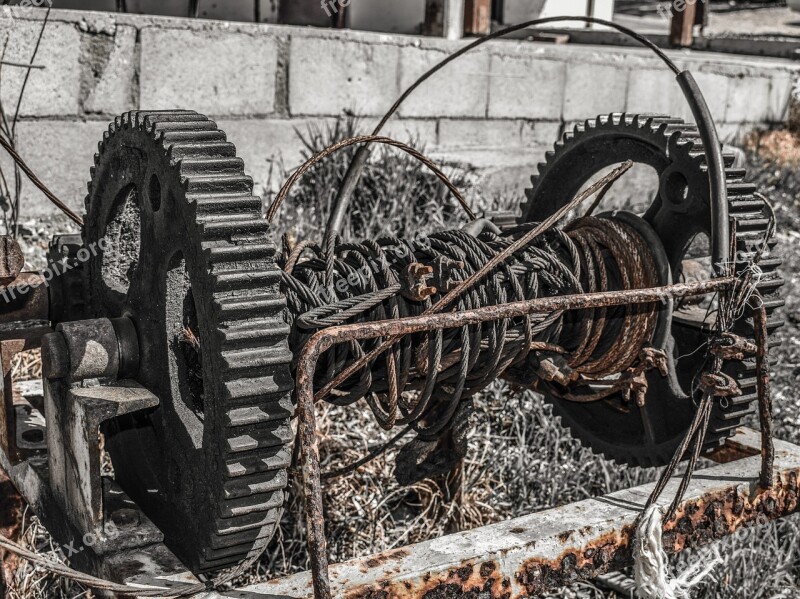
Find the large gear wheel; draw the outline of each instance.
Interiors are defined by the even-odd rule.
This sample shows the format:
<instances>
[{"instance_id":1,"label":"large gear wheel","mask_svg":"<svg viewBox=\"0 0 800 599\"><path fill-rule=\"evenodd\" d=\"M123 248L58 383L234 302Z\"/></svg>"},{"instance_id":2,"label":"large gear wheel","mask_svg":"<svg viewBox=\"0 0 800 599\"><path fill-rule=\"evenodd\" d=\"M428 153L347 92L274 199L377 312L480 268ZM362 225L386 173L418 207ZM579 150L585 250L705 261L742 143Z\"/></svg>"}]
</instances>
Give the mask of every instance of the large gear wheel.
<instances>
[{"instance_id":1,"label":"large gear wheel","mask_svg":"<svg viewBox=\"0 0 800 599\"><path fill-rule=\"evenodd\" d=\"M285 302L278 288L280 277L261 204L234 146L210 119L193 111L128 112L114 121L99 146L89 186L83 235L86 247L104 238L107 244L87 265L90 311L93 317L131 317L138 332L141 363L136 380L161 399L158 408L118 421L104 433L117 481L164 533L166 544L196 573L228 567L265 548L281 517L291 455L293 406Z\"/></svg>"},{"instance_id":2,"label":"large gear wheel","mask_svg":"<svg viewBox=\"0 0 800 599\"><path fill-rule=\"evenodd\" d=\"M532 188L527 191L520 222L541 221L572 199L597 173L626 160L651 166L659 176L659 189L642 216L662 243L675 282L687 279L689 262L711 273L708 243L713 237L708 176L702 144L695 126L667 116L611 114L581 123L557 142L532 180ZM696 398L691 385L701 366L710 325L705 307L685 304L674 311L667 348L672 350L673 376L666 379L656 372L648 375L649 390L644 408L633 406L628 410L614 410L604 402L575 403L544 393L565 425L586 445L609 458L632 465L653 466L667 464L694 415ZM756 195L756 186L744 182L745 170L732 168L734 155L725 155L728 198L728 214L735 237L737 275L742 273L768 236L771 210L766 202ZM706 451L717 447L754 412L757 396L754 358L725 364L725 371L737 380L743 395L715 405L706 439ZM757 285L766 302L770 333L782 324L773 314L783 303L778 292L783 283L777 272L781 260L770 253L775 241L769 239L768 250L759 263L762 273ZM753 339L752 318L742 316L735 324L734 333ZM699 240L706 236L705 250Z\"/></svg>"}]
</instances>

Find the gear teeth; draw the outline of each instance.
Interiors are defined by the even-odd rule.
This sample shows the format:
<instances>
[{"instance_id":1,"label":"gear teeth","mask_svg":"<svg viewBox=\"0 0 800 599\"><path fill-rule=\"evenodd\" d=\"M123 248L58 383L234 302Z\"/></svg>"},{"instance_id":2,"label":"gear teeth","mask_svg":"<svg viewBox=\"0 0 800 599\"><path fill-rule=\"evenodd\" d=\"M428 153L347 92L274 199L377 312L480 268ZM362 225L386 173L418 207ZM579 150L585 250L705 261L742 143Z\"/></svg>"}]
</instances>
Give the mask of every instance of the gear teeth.
<instances>
[{"instance_id":1,"label":"gear teeth","mask_svg":"<svg viewBox=\"0 0 800 599\"><path fill-rule=\"evenodd\" d=\"M233 347L244 348L256 346L260 346L271 341L275 342L284 338L290 333L290 328L287 323L270 320L261 320L254 323L248 323L247 325L228 327L223 328L220 332L224 347Z\"/></svg>"},{"instance_id":2,"label":"gear teeth","mask_svg":"<svg viewBox=\"0 0 800 599\"><path fill-rule=\"evenodd\" d=\"M277 422L270 422L252 427L247 433L237 435L227 439L227 453L234 454L253 451L261 449L284 445L290 443L293 439L294 435L290 425Z\"/></svg>"},{"instance_id":3,"label":"gear teeth","mask_svg":"<svg viewBox=\"0 0 800 599\"><path fill-rule=\"evenodd\" d=\"M169 156L172 162L177 162L188 157L225 157L232 158L236 157L236 150L235 145L229 142L195 141L186 140L188 141L176 142L169 144Z\"/></svg>"},{"instance_id":4,"label":"gear teeth","mask_svg":"<svg viewBox=\"0 0 800 599\"><path fill-rule=\"evenodd\" d=\"M166 147L176 143L193 142L222 143L226 142L227 138L224 132L216 130L211 130L202 132L188 131L173 131L162 133L159 139Z\"/></svg>"},{"instance_id":5,"label":"gear teeth","mask_svg":"<svg viewBox=\"0 0 800 599\"><path fill-rule=\"evenodd\" d=\"M186 120L182 121L164 121L154 122L151 128L153 133L157 135L170 132L200 132L215 131L219 132L215 122L207 120Z\"/></svg>"},{"instance_id":6,"label":"gear teeth","mask_svg":"<svg viewBox=\"0 0 800 599\"><path fill-rule=\"evenodd\" d=\"M262 206L262 202L259 197L253 196L248 193L243 194L239 193L215 193L211 194L201 193L187 193L187 200L196 204L198 213L204 215L212 215L216 213L241 213L241 211L247 211L247 216L251 218L257 218L260 214Z\"/></svg>"},{"instance_id":7,"label":"gear teeth","mask_svg":"<svg viewBox=\"0 0 800 599\"><path fill-rule=\"evenodd\" d=\"M230 351L223 351L221 368L225 371L226 377L240 376L251 371L264 372L271 372L275 367L279 367L285 364L285 345L281 343L273 347Z\"/></svg>"},{"instance_id":8,"label":"gear teeth","mask_svg":"<svg viewBox=\"0 0 800 599\"><path fill-rule=\"evenodd\" d=\"M286 307L286 300L282 297L275 297L271 295L245 296L233 295L235 296L220 297L216 303L216 306L221 317L220 319L227 322L243 319L254 318L268 316L276 316L282 313Z\"/></svg>"},{"instance_id":9,"label":"gear teeth","mask_svg":"<svg viewBox=\"0 0 800 599\"><path fill-rule=\"evenodd\" d=\"M168 160L182 182L185 198L196 218L200 243L198 255L206 262L207 283L212 299L208 317L214 325L220 355L212 360L218 367L216 394L219 423L220 474L206 494L217 499L207 524L197 527L206 538L196 539L197 571L204 572L239 563L254 551L262 550L272 536L282 514L294 436L290 423L295 410L291 393L294 382L289 371L292 357L287 341L290 330L285 318L285 300L278 289L282 273L275 264L276 248L269 238L270 225L262 217L262 200L253 195L253 180L245 174L244 160L236 156L236 148L212 120L192 110L169 111L133 111L117 117L104 134L91 174L93 182L104 153L115 138L133 129L147 133ZM87 209L93 188L90 182Z\"/></svg>"},{"instance_id":10,"label":"gear teeth","mask_svg":"<svg viewBox=\"0 0 800 599\"><path fill-rule=\"evenodd\" d=\"M214 175L202 176L192 175L184 180L184 187L189 194L241 194L246 196L252 194L253 186L253 181L251 177L237 174L231 175L226 175L212 174Z\"/></svg>"},{"instance_id":11,"label":"gear teeth","mask_svg":"<svg viewBox=\"0 0 800 599\"><path fill-rule=\"evenodd\" d=\"M281 393L287 393L293 389L294 383L289 375L284 379L270 376L268 377L255 377L230 381L224 383L223 400L233 405L260 405L265 399Z\"/></svg>"},{"instance_id":12,"label":"gear teeth","mask_svg":"<svg viewBox=\"0 0 800 599\"><path fill-rule=\"evenodd\" d=\"M219 222L208 222L203 225L203 231L204 235L207 240L225 240L231 243L241 242L249 240L266 243L271 225L266 221L262 219L246 218L233 218L230 220Z\"/></svg>"},{"instance_id":13,"label":"gear teeth","mask_svg":"<svg viewBox=\"0 0 800 599\"><path fill-rule=\"evenodd\" d=\"M290 448L286 447L266 456L260 454L251 456L245 455L236 456L236 458L226 462L225 466L228 478L232 479L244 477L263 472L279 472L290 466L292 457ZM232 499L231 493L235 494L236 487L232 487L230 482L227 487L228 491L226 497L230 498L233 505L237 502ZM248 494L254 494L249 491L250 486L248 482ZM280 487L280 482L277 482L275 488ZM261 491L265 493L270 491Z\"/></svg>"},{"instance_id":14,"label":"gear teeth","mask_svg":"<svg viewBox=\"0 0 800 599\"><path fill-rule=\"evenodd\" d=\"M288 484L286 469L271 469L267 468L269 461L262 457L254 458L243 456L239 460L247 460L252 469L252 475L249 471L245 474L233 475L224 485L224 495L227 500L234 500L283 490ZM255 465L261 465L263 469L255 469Z\"/></svg>"},{"instance_id":15,"label":"gear teeth","mask_svg":"<svg viewBox=\"0 0 800 599\"><path fill-rule=\"evenodd\" d=\"M226 415L228 426L233 427L239 427L265 423L284 418L290 418L293 414L293 406L291 400L283 399L279 399L278 402L273 402L269 407L269 410L265 409L266 406L249 406L242 408L233 408L227 411ZM279 404L276 409L275 403Z\"/></svg>"},{"instance_id":16,"label":"gear teeth","mask_svg":"<svg viewBox=\"0 0 800 599\"><path fill-rule=\"evenodd\" d=\"M280 495L272 494L265 494L260 497L256 497L256 504L252 500L241 502L231 501L221 511L222 518L230 518L243 516L258 511L264 512L282 506L283 499Z\"/></svg>"},{"instance_id":17,"label":"gear teeth","mask_svg":"<svg viewBox=\"0 0 800 599\"><path fill-rule=\"evenodd\" d=\"M273 245L255 244L257 245L234 245L225 243L221 244L213 243L207 243L203 245L203 249L207 251L209 262L213 265L225 263L247 262L255 260L274 260L276 249Z\"/></svg>"}]
</instances>

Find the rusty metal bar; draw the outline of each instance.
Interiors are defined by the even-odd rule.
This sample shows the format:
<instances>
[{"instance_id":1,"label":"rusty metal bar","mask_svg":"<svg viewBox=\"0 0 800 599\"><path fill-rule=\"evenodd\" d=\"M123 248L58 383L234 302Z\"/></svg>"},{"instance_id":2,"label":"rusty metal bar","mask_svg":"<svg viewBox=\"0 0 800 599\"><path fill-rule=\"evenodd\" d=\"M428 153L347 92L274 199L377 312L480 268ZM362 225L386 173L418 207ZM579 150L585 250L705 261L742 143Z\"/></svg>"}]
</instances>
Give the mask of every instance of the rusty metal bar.
<instances>
[{"instance_id":1,"label":"rusty metal bar","mask_svg":"<svg viewBox=\"0 0 800 599\"><path fill-rule=\"evenodd\" d=\"M332 596L351 599L380 597L384 599L472 596L515 599L558 590L562 586L625 567L631 563L631 542L636 520L654 485L642 486L556 508L335 565L331 567ZM771 490L754 493L760 470L760 434L743 428L727 445L728 452L740 454L737 459L702 470L690 485L674 520L665 524L664 543L668 552L673 553L712 542L746 526L760 524L798 512L798 477L800 473L800 447L781 441L776 442L776 486ZM310 572L248 586L241 591L260 596L299 598L311 597L313 585ZM677 490L681 477L676 475L667 486L667 496Z\"/></svg>"},{"instance_id":2,"label":"rusty metal bar","mask_svg":"<svg viewBox=\"0 0 800 599\"><path fill-rule=\"evenodd\" d=\"M535 313L549 313L557 311L649 303L728 290L735 284L735 278L727 277L698 283L673 285L664 287L542 298L457 312L431 314L395 320L345 325L324 329L313 335L302 349L297 364L297 394L301 466L306 507L306 521L314 594L317 599L328 599L332 598L329 575L322 500L321 479L315 412L314 379L317 363L321 355L337 343L397 336L448 328L456 328L494 320L519 317Z\"/></svg>"},{"instance_id":3,"label":"rusty metal bar","mask_svg":"<svg viewBox=\"0 0 800 599\"><path fill-rule=\"evenodd\" d=\"M768 356L768 342L767 315L763 300L758 295L757 299L758 304L753 307L754 330L757 349L756 360L759 418L762 441L761 447L762 463L762 470L760 478L760 486L764 489L771 489L774 483L772 476L774 456L773 433L773 409L770 390L770 372Z\"/></svg>"}]
</instances>

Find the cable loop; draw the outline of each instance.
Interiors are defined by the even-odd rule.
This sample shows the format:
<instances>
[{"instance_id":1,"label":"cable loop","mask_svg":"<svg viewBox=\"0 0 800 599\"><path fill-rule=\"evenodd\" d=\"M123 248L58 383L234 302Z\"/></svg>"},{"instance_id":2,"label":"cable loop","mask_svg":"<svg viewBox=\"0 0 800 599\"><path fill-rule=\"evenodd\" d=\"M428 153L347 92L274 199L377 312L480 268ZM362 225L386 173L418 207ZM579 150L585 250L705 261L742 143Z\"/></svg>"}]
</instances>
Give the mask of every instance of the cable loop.
<instances>
[{"instance_id":1,"label":"cable loop","mask_svg":"<svg viewBox=\"0 0 800 599\"><path fill-rule=\"evenodd\" d=\"M656 304L500 319L489 323L407 336L337 387L328 399L338 405L350 405L363 397L381 427L409 426L424 440L436 440L449 428L460 404L512 369L514 378L547 386L550 393L571 401L596 401L620 392L623 399L632 397L621 387L641 374L638 365L656 329ZM488 230L476 237L462 230L441 231L424 240L387 237L323 249L310 243L284 251L285 272L282 285L294 320L289 345L297 351L316 330L330 326L422 315L447 292L442 288L423 301L415 301L403 293L403 275L411 264L431 267L425 273L434 272L437 264L456 263L464 267L436 273L438 286L455 287L489 264L494 258L536 227L532 224L517 227L499 235ZM655 261L645 240L630 226L608 217L583 217L563 229L550 229L497 266L480 282L466 289L450 309L459 311L546 296L658 286ZM318 389L382 343L382 339L336 346L324 354L316 383ZM539 380L540 361L562 354L571 375ZM599 393L588 385L599 380L606 383ZM314 254L300 262L300 255Z\"/></svg>"}]
</instances>

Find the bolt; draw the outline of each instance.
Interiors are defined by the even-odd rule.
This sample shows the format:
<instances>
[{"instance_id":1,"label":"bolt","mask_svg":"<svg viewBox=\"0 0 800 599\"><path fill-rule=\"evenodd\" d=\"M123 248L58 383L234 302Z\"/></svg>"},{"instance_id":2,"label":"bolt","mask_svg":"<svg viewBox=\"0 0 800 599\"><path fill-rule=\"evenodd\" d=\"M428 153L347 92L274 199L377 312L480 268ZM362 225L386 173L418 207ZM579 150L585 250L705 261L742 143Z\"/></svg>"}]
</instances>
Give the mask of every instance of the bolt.
<instances>
[{"instance_id":1,"label":"bolt","mask_svg":"<svg viewBox=\"0 0 800 599\"><path fill-rule=\"evenodd\" d=\"M405 270L405 275L404 286L401 292L404 297L413 301L423 301L435 294L438 290L428 284L433 275L433 267L417 263L410 263Z\"/></svg>"},{"instance_id":2,"label":"bolt","mask_svg":"<svg viewBox=\"0 0 800 599\"><path fill-rule=\"evenodd\" d=\"M111 520L114 524L116 526L121 529L128 529L139 525L140 521L140 515L137 510L129 508L120 508L113 511L111 515Z\"/></svg>"}]
</instances>

